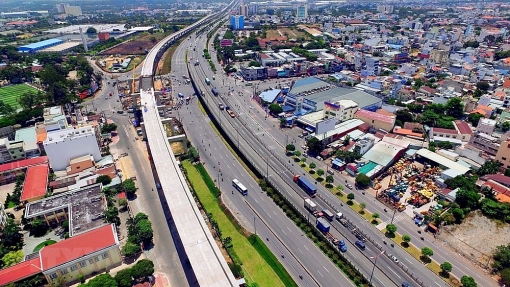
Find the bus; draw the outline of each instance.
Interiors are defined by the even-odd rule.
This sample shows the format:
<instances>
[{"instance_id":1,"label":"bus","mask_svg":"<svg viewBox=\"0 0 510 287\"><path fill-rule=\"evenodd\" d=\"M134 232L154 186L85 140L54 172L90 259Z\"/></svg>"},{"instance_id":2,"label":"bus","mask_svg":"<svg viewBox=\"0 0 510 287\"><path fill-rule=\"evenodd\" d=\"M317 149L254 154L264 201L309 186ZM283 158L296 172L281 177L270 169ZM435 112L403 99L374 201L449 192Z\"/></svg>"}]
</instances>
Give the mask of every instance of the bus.
<instances>
[{"instance_id":1,"label":"bus","mask_svg":"<svg viewBox=\"0 0 510 287\"><path fill-rule=\"evenodd\" d=\"M211 82L210 81L207 77L205 80L205 81L207 85L210 85Z\"/></svg>"},{"instance_id":2,"label":"bus","mask_svg":"<svg viewBox=\"0 0 510 287\"><path fill-rule=\"evenodd\" d=\"M232 186L236 188L243 196L247 195L248 191L246 187L240 183L237 179L233 179L232 182Z\"/></svg>"}]
</instances>

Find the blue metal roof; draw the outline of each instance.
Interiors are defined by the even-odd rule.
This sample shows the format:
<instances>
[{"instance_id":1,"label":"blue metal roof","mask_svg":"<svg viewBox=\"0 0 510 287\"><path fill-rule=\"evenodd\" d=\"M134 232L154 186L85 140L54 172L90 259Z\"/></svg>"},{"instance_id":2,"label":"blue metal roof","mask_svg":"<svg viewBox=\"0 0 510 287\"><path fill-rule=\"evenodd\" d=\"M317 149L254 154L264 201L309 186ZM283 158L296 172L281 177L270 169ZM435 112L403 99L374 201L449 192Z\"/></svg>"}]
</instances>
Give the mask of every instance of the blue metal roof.
<instances>
[{"instance_id":1,"label":"blue metal roof","mask_svg":"<svg viewBox=\"0 0 510 287\"><path fill-rule=\"evenodd\" d=\"M50 45L63 43L64 41L60 39L50 39L39 42L30 44L18 47L18 49L26 49L24 50L31 49L36 49Z\"/></svg>"},{"instance_id":2,"label":"blue metal roof","mask_svg":"<svg viewBox=\"0 0 510 287\"><path fill-rule=\"evenodd\" d=\"M274 102L274 101L279 94L280 94L281 90L279 89L275 89L271 90L260 93L259 97L263 100L270 103Z\"/></svg>"}]
</instances>

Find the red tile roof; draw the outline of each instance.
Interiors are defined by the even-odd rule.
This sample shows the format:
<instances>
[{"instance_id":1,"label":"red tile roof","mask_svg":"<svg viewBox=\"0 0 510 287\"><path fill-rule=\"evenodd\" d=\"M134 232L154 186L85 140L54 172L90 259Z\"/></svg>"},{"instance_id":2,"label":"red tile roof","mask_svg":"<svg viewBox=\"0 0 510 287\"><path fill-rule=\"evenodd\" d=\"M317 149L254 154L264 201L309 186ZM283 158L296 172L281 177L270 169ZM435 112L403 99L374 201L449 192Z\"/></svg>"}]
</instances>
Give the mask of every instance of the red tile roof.
<instances>
[{"instance_id":1,"label":"red tile roof","mask_svg":"<svg viewBox=\"0 0 510 287\"><path fill-rule=\"evenodd\" d=\"M367 118L373 120L389 123L393 123L395 120L395 116L391 116L365 110L357 110L355 113L355 117L358 116Z\"/></svg>"},{"instance_id":2,"label":"red tile roof","mask_svg":"<svg viewBox=\"0 0 510 287\"><path fill-rule=\"evenodd\" d=\"M35 259L28 260L4 269L0 271L0 286L3 286L9 283L18 281L36 274L41 273L40 258L33 258Z\"/></svg>"},{"instance_id":3,"label":"red tile roof","mask_svg":"<svg viewBox=\"0 0 510 287\"><path fill-rule=\"evenodd\" d=\"M485 175L482 179L487 180L489 180L489 179L504 185L510 187L510 177L500 174L493 174L489 175Z\"/></svg>"},{"instance_id":4,"label":"red tile roof","mask_svg":"<svg viewBox=\"0 0 510 287\"><path fill-rule=\"evenodd\" d=\"M464 121L456 120L454 123L461 134L472 134L473 132L468 123Z\"/></svg>"},{"instance_id":5,"label":"red tile roof","mask_svg":"<svg viewBox=\"0 0 510 287\"><path fill-rule=\"evenodd\" d=\"M110 225L104 226L59 242L42 248L40 254L43 270L46 270L63 264L94 252L104 249L113 245L118 244L118 241L113 223Z\"/></svg>"},{"instance_id":6,"label":"red tile roof","mask_svg":"<svg viewBox=\"0 0 510 287\"><path fill-rule=\"evenodd\" d=\"M107 175L112 179L116 177L116 170L114 165L111 165L111 166L104 168L96 170L96 174L103 175Z\"/></svg>"},{"instance_id":7,"label":"red tile roof","mask_svg":"<svg viewBox=\"0 0 510 287\"><path fill-rule=\"evenodd\" d=\"M48 181L48 172L49 174L48 164L43 164L36 166L30 167L27 169L26 176L23 188L21 197L21 201L29 200L35 198L43 196L46 194Z\"/></svg>"},{"instance_id":8,"label":"red tile roof","mask_svg":"<svg viewBox=\"0 0 510 287\"><path fill-rule=\"evenodd\" d=\"M432 128L433 133L435 132L449 134L453 134L457 135L458 134L457 130L453 129L437 128L433 127L435 128Z\"/></svg>"},{"instance_id":9,"label":"red tile roof","mask_svg":"<svg viewBox=\"0 0 510 287\"><path fill-rule=\"evenodd\" d=\"M13 170L17 170L25 168L42 164L47 164L48 162L47 156L39 156L41 157L32 158L18 161L4 164L0 165L0 172L4 172Z\"/></svg>"}]
</instances>

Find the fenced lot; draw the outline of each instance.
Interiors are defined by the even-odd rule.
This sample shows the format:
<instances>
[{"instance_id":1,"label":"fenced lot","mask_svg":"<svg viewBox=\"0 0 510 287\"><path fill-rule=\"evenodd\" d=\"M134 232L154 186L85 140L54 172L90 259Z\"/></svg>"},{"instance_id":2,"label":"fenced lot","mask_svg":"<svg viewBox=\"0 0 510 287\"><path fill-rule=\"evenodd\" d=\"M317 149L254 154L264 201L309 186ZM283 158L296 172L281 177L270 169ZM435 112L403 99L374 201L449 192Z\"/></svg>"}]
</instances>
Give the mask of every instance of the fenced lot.
<instances>
[{"instance_id":1,"label":"fenced lot","mask_svg":"<svg viewBox=\"0 0 510 287\"><path fill-rule=\"evenodd\" d=\"M21 107L18 102L19 97L25 93L29 92L36 93L38 92L38 90L26 84L20 84L16 85L11 85L3 87L0 88L0 100L4 103L10 105L13 109L18 110L16 109L22 108Z\"/></svg>"}]
</instances>

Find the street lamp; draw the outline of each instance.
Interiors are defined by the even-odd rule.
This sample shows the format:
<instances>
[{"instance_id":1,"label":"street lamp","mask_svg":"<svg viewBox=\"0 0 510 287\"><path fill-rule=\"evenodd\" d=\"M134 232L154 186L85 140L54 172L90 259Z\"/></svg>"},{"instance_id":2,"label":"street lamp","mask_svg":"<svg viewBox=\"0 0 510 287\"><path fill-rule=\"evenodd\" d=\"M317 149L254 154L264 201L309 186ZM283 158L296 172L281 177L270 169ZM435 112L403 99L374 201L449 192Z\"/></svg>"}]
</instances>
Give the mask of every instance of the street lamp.
<instances>
[{"instance_id":1,"label":"street lamp","mask_svg":"<svg viewBox=\"0 0 510 287\"><path fill-rule=\"evenodd\" d=\"M378 257L382 255L385 251L383 250L381 253L373 257L369 257L372 259L376 259L374 261L373 267L370 278L369 283L371 283L371 282L375 268Z\"/></svg>"},{"instance_id":2,"label":"street lamp","mask_svg":"<svg viewBox=\"0 0 510 287\"><path fill-rule=\"evenodd\" d=\"M394 209L394 212L392 216L391 223L389 224L393 224L393 222L397 209Z\"/></svg>"}]
</instances>

